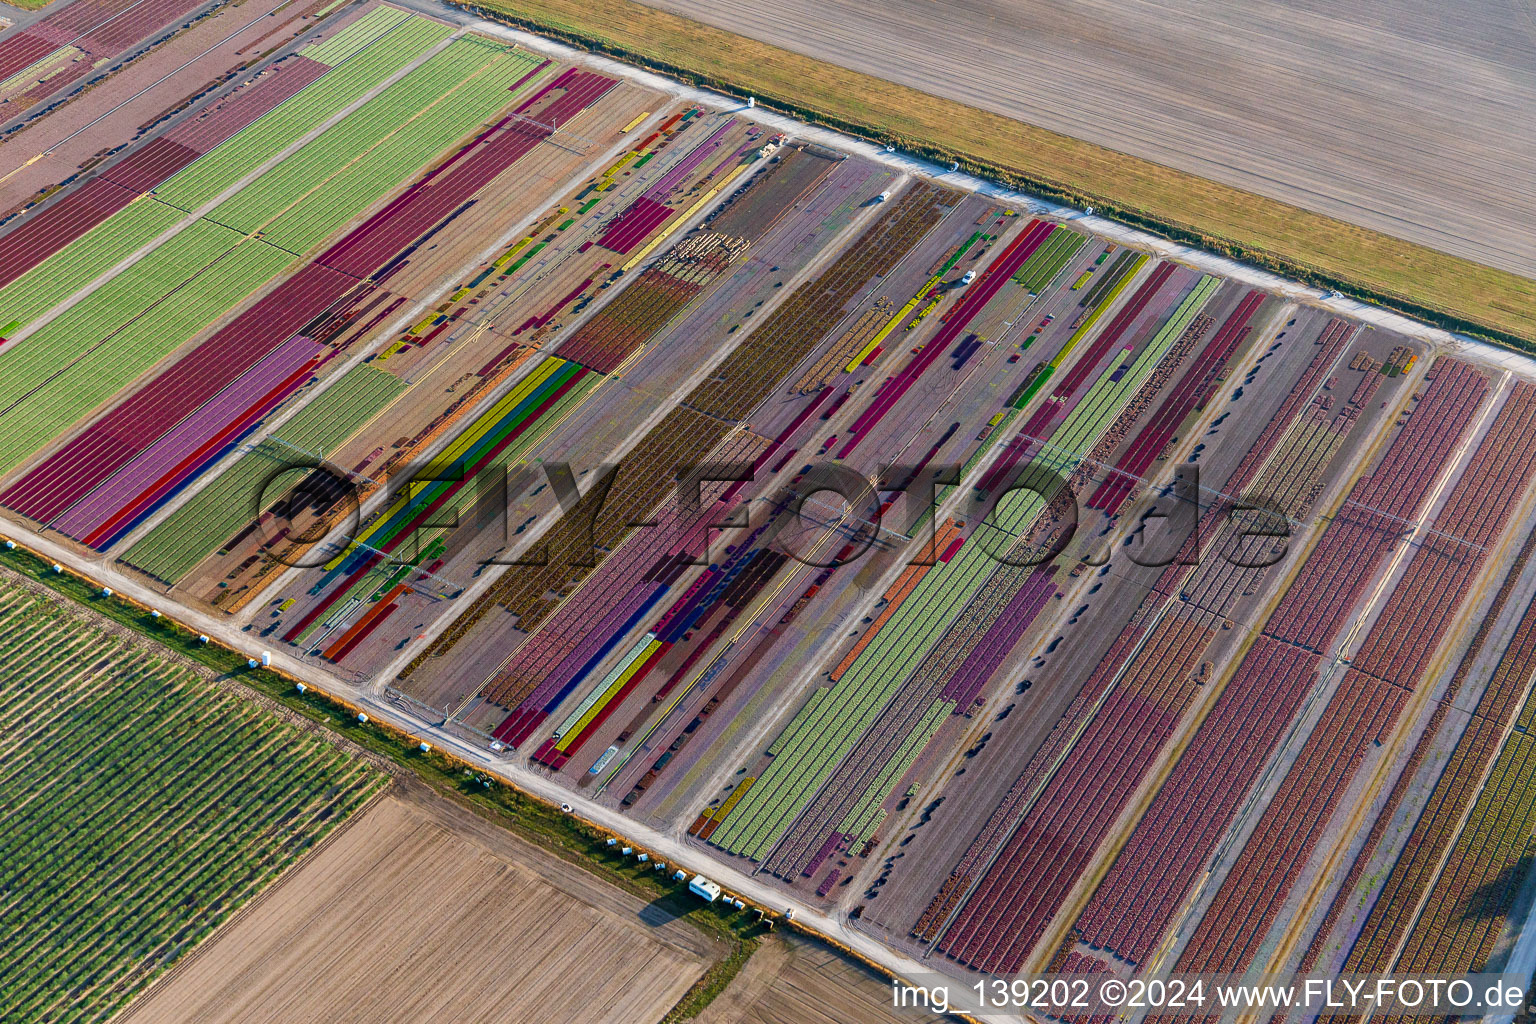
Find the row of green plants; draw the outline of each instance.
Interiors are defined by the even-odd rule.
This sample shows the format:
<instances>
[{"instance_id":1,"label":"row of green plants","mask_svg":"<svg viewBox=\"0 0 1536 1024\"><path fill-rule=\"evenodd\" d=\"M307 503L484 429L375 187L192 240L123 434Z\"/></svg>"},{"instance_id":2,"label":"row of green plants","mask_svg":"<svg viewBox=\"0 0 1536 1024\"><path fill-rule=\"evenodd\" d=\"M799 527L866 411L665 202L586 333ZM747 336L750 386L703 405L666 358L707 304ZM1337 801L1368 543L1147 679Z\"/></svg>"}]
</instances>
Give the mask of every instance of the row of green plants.
<instances>
[{"instance_id":1,"label":"row of green plants","mask_svg":"<svg viewBox=\"0 0 1536 1024\"><path fill-rule=\"evenodd\" d=\"M102 261L106 254L132 252L174 225L183 215L178 211L154 202L137 202L88 231L76 242L64 247L0 290L0 320L24 326L74 292L84 287L111 264Z\"/></svg>"},{"instance_id":2,"label":"row of green plants","mask_svg":"<svg viewBox=\"0 0 1536 1024\"><path fill-rule=\"evenodd\" d=\"M428 52L452 33L448 26L419 17L336 67L226 142L190 165L154 191L162 201L188 211L198 209L218 196L260 164L264 163Z\"/></svg>"},{"instance_id":3,"label":"row of green plants","mask_svg":"<svg viewBox=\"0 0 1536 1024\"><path fill-rule=\"evenodd\" d=\"M204 220L182 231L19 344L12 360L0 359L0 371L9 386L14 372L23 373L32 386L0 416L0 471L10 469L218 319L231 306L282 270L293 259L287 252L252 240L241 244L238 234Z\"/></svg>"},{"instance_id":4,"label":"row of green plants","mask_svg":"<svg viewBox=\"0 0 1536 1024\"><path fill-rule=\"evenodd\" d=\"M7 548L0 542L0 577L5 569L29 579L113 622L131 629L177 654L265 697L289 711L318 724L360 748L408 771L437 792L563 859L577 865L727 944L727 954L714 963L665 1018L664 1024L676 1024L696 1018L745 966L767 933L786 922L781 916L702 903L667 871L660 872L606 844L613 834L556 806L522 792L435 748L423 752L417 738L376 720L360 721L358 708L309 685L301 693L294 678L273 668L249 667L250 655L211 641L204 643L197 632L136 602L103 591L102 585L68 570L56 571L52 563L24 547ZM178 950L190 949L203 934L179 936ZM793 923L796 933L824 943L826 938ZM877 971L878 966L833 943L842 953Z\"/></svg>"},{"instance_id":5,"label":"row of green plants","mask_svg":"<svg viewBox=\"0 0 1536 1024\"><path fill-rule=\"evenodd\" d=\"M331 387L312 399L268 439L261 441L126 551L122 560L169 583L177 583L206 556L252 522L263 499L275 501L283 487L298 484L302 472L285 472L284 466L307 465L323 453L329 453L404 391L403 380L366 363L357 365Z\"/></svg>"},{"instance_id":6,"label":"row of green plants","mask_svg":"<svg viewBox=\"0 0 1536 1024\"><path fill-rule=\"evenodd\" d=\"M126 1001L380 789L389 777L337 745L283 723L265 710L203 682L192 670L125 638L105 633L78 612L12 582L0 583L0 724L8 740L5 768L0 774L0 802L9 809L0 849L0 1002L19 1019L61 1022L106 1020Z\"/></svg>"},{"instance_id":7,"label":"row of green plants","mask_svg":"<svg viewBox=\"0 0 1536 1024\"><path fill-rule=\"evenodd\" d=\"M303 253L321 242L450 145L501 110L512 99L508 88L535 66L533 59L467 38L455 41L215 209L209 217L248 232L261 227L263 238L292 252Z\"/></svg>"}]
</instances>

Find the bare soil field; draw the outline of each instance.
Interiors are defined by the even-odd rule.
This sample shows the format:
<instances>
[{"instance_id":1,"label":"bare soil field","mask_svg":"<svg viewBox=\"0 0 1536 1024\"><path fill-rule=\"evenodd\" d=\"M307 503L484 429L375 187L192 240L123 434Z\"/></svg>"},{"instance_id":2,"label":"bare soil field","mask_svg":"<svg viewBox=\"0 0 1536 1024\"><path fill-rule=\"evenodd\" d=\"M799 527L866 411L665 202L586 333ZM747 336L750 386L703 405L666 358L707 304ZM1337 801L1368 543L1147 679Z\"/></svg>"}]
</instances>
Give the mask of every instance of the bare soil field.
<instances>
[{"instance_id":1,"label":"bare soil field","mask_svg":"<svg viewBox=\"0 0 1536 1024\"><path fill-rule=\"evenodd\" d=\"M531 847L430 794L387 796L127 1011L124 1024L163 1022L281 1022L412 1021L631 1022L657 1020L684 994L718 952L693 928L675 920L648 927L643 902Z\"/></svg>"},{"instance_id":2,"label":"bare soil field","mask_svg":"<svg viewBox=\"0 0 1536 1024\"><path fill-rule=\"evenodd\" d=\"M647 0L652 5L825 61L962 102L1526 276L1536 276L1536 241L1524 228L1536 215L1536 138L1508 130L1510 114L1536 105L1536 75L1523 55L1536 38L1536 22L1520 3L1491 0L1454 10L1413 0L1383 4L1262 3L1248 0L1211 7L1190 0L1128 5L1099 0L1068 4L1058 0L966 0L958 3L894 0L874 7L852 1Z\"/></svg>"},{"instance_id":3,"label":"bare soil field","mask_svg":"<svg viewBox=\"0 0 1536 1024\"><path fill-rule=\"evenodd\" d=\"M951 1019L926 1012L893 1008L890 986L873 972L834 952L790 934L767 937L744 969L697 1019L699 1024L893 1024L927 1024Z\"/></svg>"},{"instance_id":4,"label":"bare soil field","mask_svg":"<svg viewBox=\"0 0 1536 1024\"><path fill-rule=\"evenodd\" d=\"M1193 173L982 108L973 96L959 102L751 38L633 0L518 0L517 5L492 4L502 18L591 47L658 65L708 84L885 142L965 163L970 170L1080 205L1092 205L1108 215L1298 277L1345 289L1454 329L1487 332L1504 343L1525 349L1536 331L1536 280ZM972 67L985 36L966 44L959 66Z\"/></svg>"}]
</instances>

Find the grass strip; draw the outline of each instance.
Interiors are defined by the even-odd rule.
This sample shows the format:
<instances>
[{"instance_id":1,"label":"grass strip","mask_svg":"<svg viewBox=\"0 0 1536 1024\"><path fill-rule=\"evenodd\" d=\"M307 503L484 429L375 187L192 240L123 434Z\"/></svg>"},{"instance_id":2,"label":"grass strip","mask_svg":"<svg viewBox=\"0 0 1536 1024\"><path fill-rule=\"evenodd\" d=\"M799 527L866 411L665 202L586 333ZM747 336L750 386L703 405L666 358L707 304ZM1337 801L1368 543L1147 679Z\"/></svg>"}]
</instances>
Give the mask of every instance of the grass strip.
<instances>
[{"instance_id":1,"label":"grass strip","mask_svg":"<svg viewBox=\"0 0 1536 1024\"><path fill-rule=\"evenodd\" d=\"M1467 260L991 113L828 64L628 0L519 0L465 8L584 48L621 57L684 80L780 109L796 116L940 162L958 161L963 169L1049 199L1078 206L1094 205L1097 213L1173 239L1259 265L1310 284L1338 288L1354 297L1526 351L1536 351L1536 281Z\"/></svg>"}]
</instances>

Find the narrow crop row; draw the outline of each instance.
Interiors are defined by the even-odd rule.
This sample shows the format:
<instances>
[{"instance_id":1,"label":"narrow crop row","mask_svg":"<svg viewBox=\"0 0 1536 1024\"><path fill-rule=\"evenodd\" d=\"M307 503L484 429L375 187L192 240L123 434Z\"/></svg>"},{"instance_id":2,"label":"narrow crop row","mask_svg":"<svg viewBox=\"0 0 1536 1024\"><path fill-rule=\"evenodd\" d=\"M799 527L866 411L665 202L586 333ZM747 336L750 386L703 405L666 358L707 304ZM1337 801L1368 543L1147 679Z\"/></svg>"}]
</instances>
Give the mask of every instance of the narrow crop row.
<instances>
[{"instance_id":1,"label":"narrow crop row","mask_svg":"<svg viewBox=\"0 0 1536 1024\"><path fill-rule=\"evenodd\" d=\"M829 293L836 309L872 277L888 270L939 218L952 192L918 183L889 209L818 278L800 287L701 384L640 441L622 465L604 503L595 538L583 525L584 516L573 509L547 533L549 564L505 574L421 657L434 656L451 647L493 604L500 604L518 617L520 628L531 633L538 629L553 610L592 571L592 542L611 551L629 532L628 522L640 522L672 487L678 467L700 464L731 428L730 420L741 418L766 397L804 353L812 349L831 326L820 305ZM510 708L526 699L538 681L498 674L482 690L487 698Z\"/></svg>"},{"instance_id":2,"label":"narrow crop row","mask_svg":"<svg viewBox=\"0 0 1536 1024\"><path fill-rule=\"evenodd\" d=\"M1353 779L1370 746L1383 740L1391 731L1430 654L1437 649L1471 583L1526 488L1531 464L1529 454L1509 444L1510 430L1529 419L1530 409L1522 403L1503 411L1449 497L1436 523L1469 528L1469 538L1430 536L1416 551L1361 648L1370 651L1388 634L1398 643L1404 635L1413 637L1414 660L1398 665L1394 678L1373 677L1359 659L1345 675L1193 936L1180 962L1194 970L1241 970L1248 965L1344 791ZM1435 379L1372 477L1358 484L1355 492L1387 502L1403 496L1414 504L1396 506L1409 516L1454 448L1487 390L1487 381L1470 367L1447 360L1435 366ZM1312 603L1333 597L1339 580L1304 576L1292 587L1310 587ZM1371 540L1364 551L1356 547L1348 557L1370 569L1384 555L1372 556L1379 543ZM1342 629L1349 600L1324 635L1307 634L1317 644ZM1345 535L1358 538L1358 523L1344 517L1337 521ZM1469 502L1479 508L1476 526L1462 518ZM1298 619L1277 614L1276 636ZM1358 593L1367 580L1361 578L1349 591Z\"/></svg>"},{"instance_id":3,"label":"narrow crop row","mask_svg":"<svg viewBox=\"0 0 1536 1024\"><path fill-rule=\"evenodd\" d=\"M312 589L326 594L288 627L282 638L291 643L305 641L326 621L321 618L330 608L352 596L366 594L373 583L391 579L421 560L423 549L430 549L441 534L423 531L428 521L443 522L478 496L480 475L517 457L596 382L587 369L555 358L546 358L437 456L430 471L431 480L406 491L364 527L345 553L326 564L326 574Z\"/></svg>"},{"instance_id":4,"label":"narrow crop row","mask_svg":"<svg viewBox=\"0 0 1536 1024\"><path fill-rule=\"evenodd\" d=\"M404 384L397 378L364 364L354 368L226 470L126 551L122 560L169 583L176 583L212 550L251 523L280 494L271 487L281 482L283 491L296 482L289 467L309 466L323 453L341 443L403 392Z\"/></svg>"},{"instance_id":5,"label":"narrow crop row","mask_svg":"<svg viewBox=\"0 0 1536 1024\"><path fill-rule=\"evenodd\" d=\"M417 182L404 193L247 310L40 465L0 497L10 507L36 520L48 522L159 439L170 428L357 287L357 281L381 271L390 260L548 136L549 129L530 125L513 113L499 121L498 129L479 136ZM573 70L555 81L567 89L550 109L564 120L611 89L614 80ZM523 106L536 102L543 93L526 100Z\"/></svg>"},{"instance_id":6,"label":"narrow crop row","mask_svg":"<svg viewBox=\"0 0 1536 1024\"><path fill-rule=\"evenodd\" d=\"M0 723L13 745L0 781L8 822L0 843L0 883L11 896L0 913L0 953L7 965L0 991L8 1012L26 1019L79 1022L105 1019L163 972L361 804L387 780L340 749L290 728L254 706L204 684L193 673L101 630L25 589L0 587L0 685L6 693Z\"/></svg>"},{"instance_id":7,"label":"narrow crop row","mask_svg":"<svg viewBox=\"0 0 1536 1024\"><path fill-rule=\"evenodd\" d=\"M1034 526L1046 506L1034 493L1003 508L953 558L926 575L836 684L814 719L802 714L791 724L772 764L711 838L712 843L754 859L764 858L808 805L818 801L823 809L812 814L814 831L837 826L836 815L826 817L826 807L867 798L871 769L895 754L879 752L891 740L904 745L917 718L923 718L939 692L996 625L1000 612L1024 589L1037 596L1054 592L1048 585L1027 586L1032 573L1012 571L1008 580L1000 579L995 548L1009 549ZM1045 460L1062 464L1089 451L1118 408L1139 387L1215 290L1215 279L1203 279L1195 287L1123 373L1112 367L1086 388L1081 405L1050 438L1063 452ZM993 261L999 285L1022 261L1021 251L1043 238L1044 233L1032 227ZM951 652L957 659L948 671L931 672L934 694L921 682L903 690L903 682L937 650L939 666ZM956 307L938 337L955 337L985 301L986 292L973 292L981 302ZM986 614L965 615L974 597L990 585ZM1040 603L1025 597L1019 609L1025 629ZM984 684L979 663L963 684L967 695ZM1005 639L999 638L981 658L990 660ZM860 736L875 736L873 748L861 749ZM834 781L840 764L851 774L841 782ZM927 348L941 353L948 348L934 339ZM797 852L807 845L803 837L789 845ZM895 716L876 730L871 727L885 715ZM932 738L931 725L922 742Z\"/></svg>"},{"instance_id":8,"label":"narrow crop row","mask_svg":"<svg viewBox=\"0 0 1536 1024\"><path fill-rule=\"evenodd\" d=\"M915 931L925 940L947 939L946 922L973 918L967 900L973 887L1000 883L1010 875L1012 862L1002 856L1005 845L1018 835L1020 826L1035 806L1059 765L1070 765L1077 756L1076 737L1102 718L1118 679L1144 662L1142 652L1166 645L1170 631L1182 630L1179 617L1202 611L1222 618L1252 577L1227 558L1202 558L1197 550L1182 552L1164 572L1100 662L1089 679L971 845L922 916ZM1280 466L1271 465L1274 442L1262 438L1233 473L1232 479L1246 479L1256 474L1260 466L1269 466L1272 476L1318 477L1325 466L1314 459L1289 458L1282 448ZM1207 511L1191 539L1202 538L1213 553L1222 550L1234 528L1220 507ZM1007 949L1005 942L986 938L969 944L975 956L992 956ZM1314 357L1313 368L1327 369L1338 354L1328 346L1322 346ZM1283 403L1281 414L1298 417L1306 405L1300 401ZM982 876L977 875L989 861L994 866ZM1096 836L1083 837L1089 845L1098 845ZM1297 386L1310 387L1310 374ZM1280 433L1291 423L1281 420Z\"/></svg>"},{"instance_id":9,"label":"narrow crop row","mask_svg":"<svg viewBox=\"0 0 1536 1024\"><path fill-rule=\"evenodd\" d=\"M1517 710L1536 662L1536 606L1528 606L1430 795L1347 956L1345 970L1388 971L1420 900L1433 881L1433 869L1454 838L1454 825L1475 795L1475 787L1497 754L1500 737ZM1515 561L1430 722L1414 751L1410 765L1420 764L1426 748L1434 742L1447 707L1464 685L1475 661L1485 655L1491 627L1510 598L1536 543L1530 538ZM1413 770L1404 770L1385 808L1330 910L1329 922L1336 919L1362 868L1381 840L1380 832L1413 783ZM1529 418L1534 397L1530 384L1518 384L1506 403ZM1503 430L1503 445L1514 444L1512 431L1529 432L1513 415L1492 429Z\"/></svg>"},{"instance_id":10,"label":"narrow crop row","mask_svg":"<svg viewBox=\"0 0 1536 1024\"><path fill-rule=\"evenodd\" d=\"M1187 416L1196 409L1202 408L1214 393L1217 375L1249 332L1249 321L1265 297L1263 291L1251 290L1197 357L1168 397L1114 465L1112 475L1088 498L1087 507L1112 511L1118 509L1155 460L1164 451Z\"/></svg>"}]
</instances>

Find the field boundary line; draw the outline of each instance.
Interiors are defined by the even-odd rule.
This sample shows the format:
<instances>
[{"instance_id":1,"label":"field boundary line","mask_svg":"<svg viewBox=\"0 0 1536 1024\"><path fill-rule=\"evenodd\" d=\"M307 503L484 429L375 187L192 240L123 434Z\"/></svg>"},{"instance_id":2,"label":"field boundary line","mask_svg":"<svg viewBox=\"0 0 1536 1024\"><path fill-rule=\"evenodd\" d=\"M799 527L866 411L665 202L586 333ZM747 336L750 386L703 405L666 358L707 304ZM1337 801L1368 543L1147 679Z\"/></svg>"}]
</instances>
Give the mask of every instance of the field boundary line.
<instances>
[{"instance_id":1,"label":"field boundary line","mask_svg":"<svg viewBox=\"0 0 1536 1024\"><path fill-rule=\"evenodd\" d=\"M1342 289L1370 304L1518 350L1536 352L1536 318L1523 311L1536 307L1536 281L1320 214L1013 119L810 58L681 16L627 0L530 0L514 10L450 0L439 0L444 6L541 35L567 45L628 61L687 83L782 110L795 117L942 165L958 162L964 170L1045 199L1079 208L1091 205L1124 224L1328 289ZM881 118L860 109L853 97L877 94L902 107ZM1412 267L1415 273L1390 279L1381 268ZM1022 164L1021 154L1035 154L1032 164Z\"/></svg>"},{"instance_id":2,"label":"field boundary line","mask_svg":"<svg viewBox=\"0 0 1536 1024\"><path fill-rule=\"evenodd\" d=\"M753 881L731 865L715 859L640 822L630 820L578 793L569 792L531 769L510 764L444 730L431 725L321 669L278 650L273 665L253 670L282 681L306 684L315 701L323 702L313 723L345 742L354 742L337 729L331 714L338 710L356 715L364 705L372 712L366 725L393 743L434 740L431 756L448 762L453 770L486 775L520 798L544 807L573 806L564 816L596 835L626 839L682 869L686 860L703 867L766 917L784 924L870 966L893 980L920 976L922 966L904 954L850 928L836 918L794 897ZM241 656L244 634L193 609L177 606L159 622L184 630L209 629L210 646ZM45 562L54 556L66 575L99 589L101 566L82 567L78 556L50 539L38 535L10 552ZM517 837L606 881L611 867L582 851L514 831ZM143 611L151 610L141 597L148 588L109 569L104 573L123 589L104 599ZM59 598L91 611L81 598L58 590ZM142 638L172 654L180 653L144 633ZM415 772L429 786L423 770L400 764L405 770ZM497 827L507 827L488 818Z\"/></svg>"},{"instance_id":3,"label":"field boundary line","mask_svg":"<svg viewBox=\"0 0 1536 1024\"><path fill-rule=\"evenodd\" d=\"M269 881L261 890L247 900L214 929L200 938L192 949L179 956L171 968L163 972L130 1000L112 1020L112 1024L131 1024L141 1007L148 1003L149 995L189 968L227 931L268 902L293 874L324 852L399 786L398 780L391 774L388 784L381 786L350 814Z\"/></svg>"}]
</instances>

